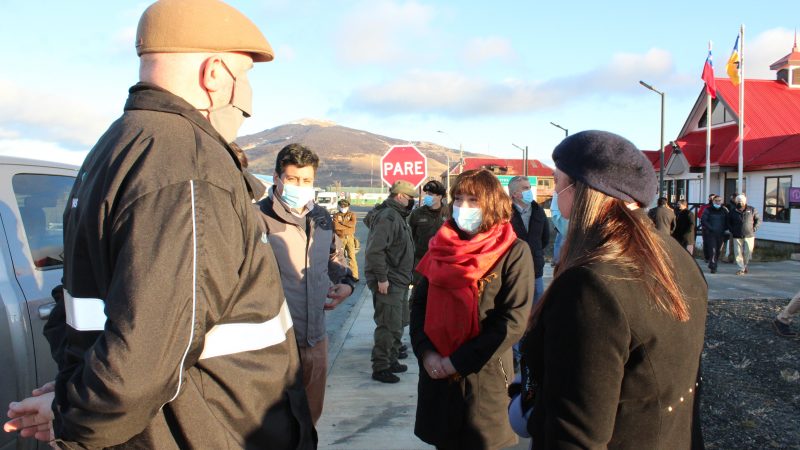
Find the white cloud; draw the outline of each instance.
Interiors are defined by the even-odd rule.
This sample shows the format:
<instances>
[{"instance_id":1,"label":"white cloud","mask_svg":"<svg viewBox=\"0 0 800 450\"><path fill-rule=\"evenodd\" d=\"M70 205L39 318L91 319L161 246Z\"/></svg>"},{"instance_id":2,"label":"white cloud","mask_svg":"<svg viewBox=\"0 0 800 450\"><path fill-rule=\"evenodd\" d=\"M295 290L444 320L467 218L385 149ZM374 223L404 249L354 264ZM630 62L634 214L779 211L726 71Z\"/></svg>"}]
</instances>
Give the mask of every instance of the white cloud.
<instances>
[{"instance_id":1,"label":"white cloud","mask_svg":"<svg viewBox=\"0 0 800 450\"><path fill-rule=\"evenodd\" d=\"M19 137L19 133L17 131L0 128L0 139L18 138Z\"/></svg>"},{"instance_id":2,"label":"white cloud","mask_svg":"<svg viewBox=\"0 0 800 450\"><path fill-rule=\"evenodd\" d=\"M505 38L493 36L481 37L471 39L466 45L463 52L463 57L468 64L481 63L492 60L510 61L516 59L517 55L513 49L510 41Z\"/></svg>"},{"instance_id":3,"label":"white cloud","mask_svg":"<svg viewBox=\"0 0 800 450\"><path fill-rule=\"evenodd\" d=\"M39 89L31 89L8 80L0 79L0 121L6 129L37 138L53 139L87 147L93 145L114 117L115 113L109 109L108 102L89 103L80 97ZM104 104L102 108L97 104Z\"/></svg>"},{"instance_id":4,"label":"white cloud","mask_svg":"<svg viewBox=\"0 0 800 450\"><path fill-rule=\"evenodd\" d=\"M693 78L676 73L671 53L660 49L652 49L643 54L617 54L612 56L608 64L584 73L543 81L510 78L503 80L488 80L470 77L459 73L416 70L407 72L402 76L382 84L364 87L355 91L347 100L346 105L353 109L363 109L383 115L426 113L453 116L482 115L503 115L532 112L556 107L591 96L630 95L644 95L644 90L637 82L642 79L656 86L673 92L695 86Z\"/></svg>"},{"instance_id":5,"label":"white cloud","mask_svg":"<svg viewBox=\"0 0 800 450\"><path fill-rule=\"evenodd\" d=\"M57 143L32 139L5 139L0 136L0 155L11 156L49 161L53 161L77 165L81 165L89 150L81 151L75 151L64 148Z\"/></svg>"},{"instance_id":6,"label":"white cloud","mask_svg":"<svg viewBox=\"0 0 800 450\"><path fill-rule=\"evenodd\" d=\"M790 30L781 28L776 28L765 31L759 34L749 42L747 34L745 34L744 61L745 78L770 79L775 79L776 75L775 72L769 69L770 64L774 63L791 52L794 39L794 32ZM722 65L723 69L729 55L726 51ZM721 76L728 76L723 73Z\"/></svg>"},{"instance_id":7,"label":"white cloud","mask_svg":"<svg viewBox=\"0 0 800 450\"><path fill-rule=\"evenodd\" d=\"M425 45L424 38L430 34L430 23L434 15L433 8L412 0L403 2L388 0L379 0L356 3L352 14L344 18L339 28L338 52L343 61L350 63L401 63L412 59L420 45Z\"/></svg>"}]
</instances>

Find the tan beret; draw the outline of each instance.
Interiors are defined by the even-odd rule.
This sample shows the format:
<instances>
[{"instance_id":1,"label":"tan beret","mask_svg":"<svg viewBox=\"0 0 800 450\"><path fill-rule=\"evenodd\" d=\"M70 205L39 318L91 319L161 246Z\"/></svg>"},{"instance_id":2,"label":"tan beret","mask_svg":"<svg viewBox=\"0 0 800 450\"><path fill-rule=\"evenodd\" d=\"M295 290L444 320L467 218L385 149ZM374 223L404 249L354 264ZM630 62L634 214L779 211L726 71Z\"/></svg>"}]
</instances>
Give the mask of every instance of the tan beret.
<instances>
[{"instance_id":1,"label":"tan beret","mask_svg":"<svg viewBox=\"0 0 800 450\"><path fill-rule=\"evenodd\" d=\"M136 49L139 56L146 53L187 53L210 52L240 52L250 54L255 62L267 62L273 59L274 53L268 41L254 23L236 9L218 0L159 0L146 9L139 21L136 38Z\"/></svg>"}]
</instances>

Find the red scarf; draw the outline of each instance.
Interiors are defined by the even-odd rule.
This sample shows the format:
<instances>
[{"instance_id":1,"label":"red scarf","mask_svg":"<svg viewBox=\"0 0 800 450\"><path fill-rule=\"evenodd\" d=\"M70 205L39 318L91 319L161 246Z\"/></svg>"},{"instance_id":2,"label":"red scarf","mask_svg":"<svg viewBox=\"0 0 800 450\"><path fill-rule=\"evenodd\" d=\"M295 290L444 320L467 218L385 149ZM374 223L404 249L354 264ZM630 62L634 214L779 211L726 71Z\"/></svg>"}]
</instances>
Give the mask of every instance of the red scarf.
<instances>
[{"instance_id":1,"label":"red scarf","mask_svg":"<svg viewBox=\"0 0 800 450\"><path fill-rule=\"evenodd\" d=\"M507 251L517 238L510 223L506 222L482 233L477 234L468 240L461 240L452 222L447 221L430 241L428 251L415 269L428 279L427 306L424 327L424 331L442 356L449 356L464 343L479 334L479 299L482 289L479 283L495 265L498 259Z\"/></svg>"}]
</instances>

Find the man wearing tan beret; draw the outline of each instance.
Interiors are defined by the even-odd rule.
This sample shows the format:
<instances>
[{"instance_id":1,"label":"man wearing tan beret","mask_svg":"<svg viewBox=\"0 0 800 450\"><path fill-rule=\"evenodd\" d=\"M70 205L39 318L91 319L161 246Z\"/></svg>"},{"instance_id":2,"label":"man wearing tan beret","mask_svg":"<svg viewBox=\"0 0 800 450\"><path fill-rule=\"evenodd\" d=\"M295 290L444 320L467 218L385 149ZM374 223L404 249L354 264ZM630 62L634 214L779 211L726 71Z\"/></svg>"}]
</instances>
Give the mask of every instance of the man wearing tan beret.
<instances>
[{"instance_id":1,"label":"man wearing tan beret","mask_svg":"<svg viewBox=\"0 0 800 450\"><path fill-rule=\"evenodd\" d=\"M251 201L253 189L246 183L238 160L230 146L243 120L252 114L251 89L246 75L254 63L273 60L273 50L258 28L240 12L217 0L158 0L140 18L135 44L140 60L140 82L132 87L121 118L114 122L87 156L71 192L64 217L64 300L59 303L44 330L60 370L55 381L34 392L36 396L12 404L6 429L71 448L100 448L122 446L129 448L314 448L317 442L301 380L297 347L274 256Z\"/></svg>"}]
</instances>

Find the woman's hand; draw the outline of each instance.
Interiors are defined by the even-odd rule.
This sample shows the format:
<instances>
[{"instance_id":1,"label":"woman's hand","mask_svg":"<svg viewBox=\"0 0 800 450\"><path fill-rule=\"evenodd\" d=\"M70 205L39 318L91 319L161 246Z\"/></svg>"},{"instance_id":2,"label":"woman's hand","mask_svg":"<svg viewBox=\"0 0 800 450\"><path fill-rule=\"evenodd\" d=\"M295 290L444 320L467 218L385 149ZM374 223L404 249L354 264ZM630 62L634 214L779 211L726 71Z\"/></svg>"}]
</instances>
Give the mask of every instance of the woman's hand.
<instances>
[{"instance_id":1,"label":"woman's hand","mask_svg":"<svg viewBox=\"0 0 800 450\"><path fill-rule=\"evenodd\" d=\"M448 375L442 363L443 360L440 354L434 351L427 351L423 356L423 366L431 379L442 379L447 377Z\"/></svg>"},{"instance_id":2,"label":"woman's hand","mask_svg":"<svg viewBox=\"0 0 800 450\"><path fill-rule=\"evenodd\" d=\"M449 357L446 357L441 359L441 363L444 370L447 376L458 375L457 371L454 367Z\"/></svg>"}]
</instances>

